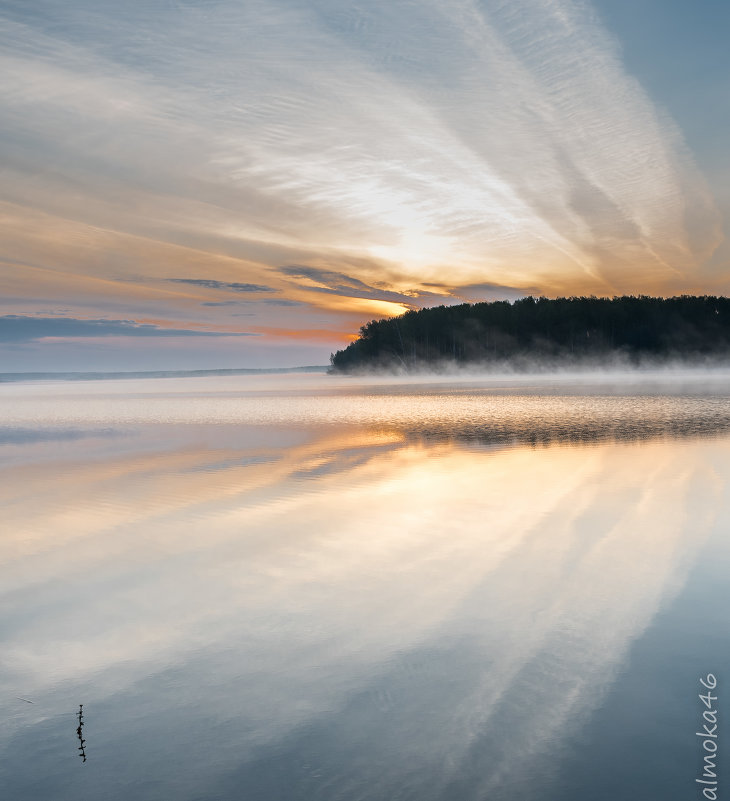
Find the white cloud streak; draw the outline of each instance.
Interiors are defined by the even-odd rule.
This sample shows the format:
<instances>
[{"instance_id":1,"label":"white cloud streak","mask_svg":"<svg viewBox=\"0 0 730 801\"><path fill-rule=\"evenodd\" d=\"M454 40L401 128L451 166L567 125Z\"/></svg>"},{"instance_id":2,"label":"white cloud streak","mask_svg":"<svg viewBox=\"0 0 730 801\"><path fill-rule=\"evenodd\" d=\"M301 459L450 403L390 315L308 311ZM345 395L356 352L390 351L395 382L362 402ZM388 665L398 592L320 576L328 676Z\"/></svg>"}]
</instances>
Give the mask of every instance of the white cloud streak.
<instances>
[{"instance_id":1,"label":"white cloud streak","mask_svg":"<svg viewBox=\"0 0 730 801\"><path fill-rule=\"evenodd\" d=\"M430 280L453 286L487 281L551 290L631 291L685 285L721 241L717 210L676 126L624 69L618 48L587 3L566 0L371 2L365 7L330 0L181 3L161 10L142 4L41 4L35 11L9 9L2 30L0 109L5 119L6 200L57 215L61 204L73 220L179 245L187 244L259 263L261 272L209 276L214 280L264 280L267 266L280 267L283 250L297 251L299 262L346 272L368 282L384 280L399 291ZM157 275L170 278L177 273L156 263Z\"/></svg>"}]
</instances>

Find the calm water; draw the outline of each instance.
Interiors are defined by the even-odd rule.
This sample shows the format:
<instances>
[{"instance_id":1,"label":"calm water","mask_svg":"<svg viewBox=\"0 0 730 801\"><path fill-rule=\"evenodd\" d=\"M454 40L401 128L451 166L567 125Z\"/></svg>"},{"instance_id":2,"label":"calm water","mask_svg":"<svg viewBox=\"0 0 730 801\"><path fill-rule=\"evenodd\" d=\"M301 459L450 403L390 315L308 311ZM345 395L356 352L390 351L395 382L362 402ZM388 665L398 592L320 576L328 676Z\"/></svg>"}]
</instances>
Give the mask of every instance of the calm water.
<instances>
[{"instance_id":1,"label":"calm water","mask_svg":"<svg viewBox=\"0 0 730 801\"><path fill-rule=\"evenodd\" d=\"M699 799L701 676L718 676L721 720L730 692L724 681L729 660L730 474L730 378L684 375L643 380L493 378L371 382L312 375L0 384L1 611L0 782L7 799L346 800ZM85 764L77 754L78 705L84 708Z\"/></svg>"}]
</instances>

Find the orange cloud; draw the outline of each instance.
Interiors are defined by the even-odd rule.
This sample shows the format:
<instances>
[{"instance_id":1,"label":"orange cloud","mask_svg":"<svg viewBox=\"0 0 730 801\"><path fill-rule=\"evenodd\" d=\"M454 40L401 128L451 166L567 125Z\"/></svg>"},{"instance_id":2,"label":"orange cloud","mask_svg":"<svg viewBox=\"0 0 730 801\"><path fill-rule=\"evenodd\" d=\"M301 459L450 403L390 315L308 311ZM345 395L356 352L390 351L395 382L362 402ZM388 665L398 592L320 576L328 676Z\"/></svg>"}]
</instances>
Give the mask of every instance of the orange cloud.
<instances>
[{"instance_id":1,"label":"orange cloud","mask_svg":"<svg viewBox=\"0 0 730 801\"><path fill-rule=\"evenodd\" d=\"M335 331L327 329L293 329L274 327L260 327L250 327L250 331L263 334L268 337L295 340L306 340L330 343L354 341L359 336L355 333L343 331Z\"/></svg>"}]
</instances>

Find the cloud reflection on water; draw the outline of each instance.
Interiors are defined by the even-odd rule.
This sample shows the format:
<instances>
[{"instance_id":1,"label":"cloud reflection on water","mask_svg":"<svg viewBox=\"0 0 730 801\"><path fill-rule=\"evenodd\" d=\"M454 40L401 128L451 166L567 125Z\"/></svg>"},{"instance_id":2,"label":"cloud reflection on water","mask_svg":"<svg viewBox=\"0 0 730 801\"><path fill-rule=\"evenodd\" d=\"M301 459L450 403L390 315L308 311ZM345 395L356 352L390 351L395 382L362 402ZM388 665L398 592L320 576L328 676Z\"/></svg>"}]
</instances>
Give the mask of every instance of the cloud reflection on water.
<instances>
[{"instance_id":1,"label":"cloud reflection on water","mask_svg":"<svg viewBox=\"0 0 730 801\"><path fill-rule=\"evenodd\" d=\"M70 798L80 787L53 727L66 708L83 701L88 720L91 782L111 798L128 797L129 786L107 782L122 771L139 798L251 798L326 799L403 797L508 799L541 788L566 736L587 718L625 659L629 647L678 588L723 506L728 472L727 439L663 439L582 446L566 436L561 447L531 447L518 425L511 448L409 437L407 426L378 426L383 410L370 399L354 399L376 419L370 430L333 424L305 429L205 424L215 407L223 420L239 399L209 398L187 406L202 418L194 425L134 425L127 438L100 442L91 460L82 440L69 440L45 459L37 458L0 474L7 529L0 554L6 616L2 708L17 694L37 700L37 707L8 711L3 742L13 798L29 797L25 747L54 798ZM475 398L467 394L442 405L442 420L458 434L466 410L483 403L500 420L534 419L540 407L570 418L573 399ZM651 400L645 410L661 411L654 436L671 433L672 402ZM256 399L262 420L299 400ZM594 419L614 419L610 399L593 399ZM718 413L711 402L695 415L710 431ZM416 414L432 409L439 398L415 400ZM119 408L141 411L127 396Z\"/></svg>"}]
</instances>

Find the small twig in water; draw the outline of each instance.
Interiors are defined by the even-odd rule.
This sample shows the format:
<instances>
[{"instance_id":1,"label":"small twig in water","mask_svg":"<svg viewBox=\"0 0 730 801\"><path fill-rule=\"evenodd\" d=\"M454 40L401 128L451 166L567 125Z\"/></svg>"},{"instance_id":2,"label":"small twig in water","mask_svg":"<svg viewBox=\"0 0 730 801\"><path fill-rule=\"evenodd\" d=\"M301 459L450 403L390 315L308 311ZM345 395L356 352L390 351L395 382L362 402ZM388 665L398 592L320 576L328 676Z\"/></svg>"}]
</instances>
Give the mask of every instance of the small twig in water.
<instances>
[{"instance_id":1,"label":"small twig in water","mask_svg":"<svg viewBox=\"0 0 730 801\"><path fill-rule=\"evenodd\" d=\"M83 705L80 705L78 715L79 724L76 731L80 744L78 750L83 762L86 762L85 745L85 741L83 737L82 731L83 725Z\"/></svg>"}]
</instances>

